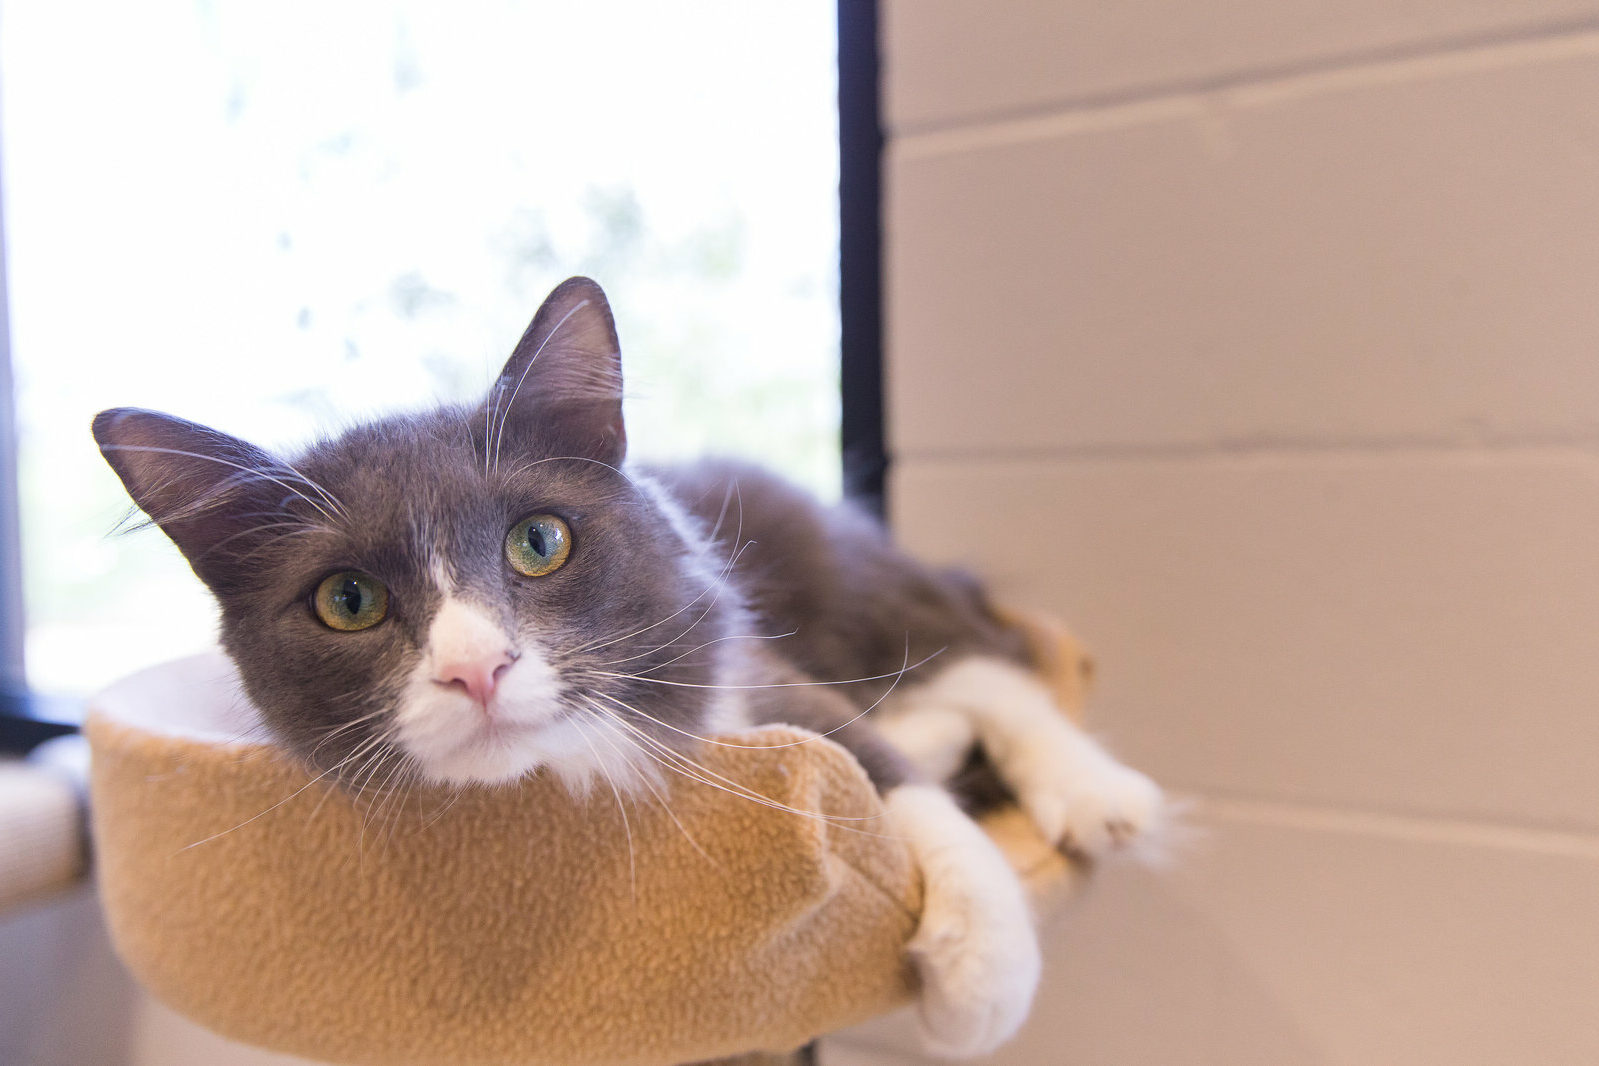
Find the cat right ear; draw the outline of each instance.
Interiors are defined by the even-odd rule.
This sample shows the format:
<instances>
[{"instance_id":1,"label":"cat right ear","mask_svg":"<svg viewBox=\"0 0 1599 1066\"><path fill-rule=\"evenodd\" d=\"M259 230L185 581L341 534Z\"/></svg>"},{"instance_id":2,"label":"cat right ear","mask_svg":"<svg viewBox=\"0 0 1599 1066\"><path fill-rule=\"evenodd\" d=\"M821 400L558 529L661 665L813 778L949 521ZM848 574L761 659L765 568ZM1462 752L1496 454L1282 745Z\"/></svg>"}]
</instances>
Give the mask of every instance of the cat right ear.
<instances>
[{"instance_id":1,"label":"cat right ear","mask_svg":"<svg viewBox=\"0 0 1599 1066\"><path fill-rule=\"evenodd\" d=\"M573 277L557 286L541 305L489 394L477 425L484 426L487 453L495 460L508 450L505 438L545 454L574 456L619 466L626 453L626 437L622 414L622 380L618 339L608 302L598 283L584 277Z\"/></svg>"},{"instance_id":2,"label":"cat right ear","mask_svg":"<svg viewBox=\"0 0 1599 1066\"><path fill-rule=\"evenodd\" d=\"M213 429L153 411L121 407L97 414L91 427L100 450L139 507L175 542L199 577L218 592L247 583L249 575L236 561L273 534L270 527L289 519L303 522L306 516L294 514L289 507L296 498L328 517L336 505L297 473L256 446Z\"/></svg>"}]
</instances>

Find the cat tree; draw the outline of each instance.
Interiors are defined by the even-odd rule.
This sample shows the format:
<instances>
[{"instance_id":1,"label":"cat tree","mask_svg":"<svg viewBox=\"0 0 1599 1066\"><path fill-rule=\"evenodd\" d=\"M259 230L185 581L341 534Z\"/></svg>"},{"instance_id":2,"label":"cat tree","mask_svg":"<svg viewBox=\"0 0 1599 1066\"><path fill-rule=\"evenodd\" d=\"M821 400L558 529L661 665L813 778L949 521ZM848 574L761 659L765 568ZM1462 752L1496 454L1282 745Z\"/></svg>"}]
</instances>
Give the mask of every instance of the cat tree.
<instances>
[{"instance_id":1,"label":"cat tree","mask_svg":"<svg viewBox=\"0 0 1599 1066\"><path fill-rule=\"evenodd\" d=\"M316 780L261 738L228 662L218 654L167 664L121 682L94 700L87 731L93 750L93 817L100 885L113 940L134 974L160 999L209 1028L240 1041L319 1060L377 1066L465 1063L512 1066L659 1066L786 1049L909 1002L914 993L902 953L920 912L920 878L904 845L882 831L881 807L863 771L841 747L786 728L763 729L705 747L700 760L713 773L775 803L819 814L804 816L675 775L663 783L661 800L622 802L603 786L580 802L543 777L507 789L417 793L402 811L384 796L355 799ZM1016 810L1000 808L984 820L1041 902L1063 894L1071 869ZM1059 630L1030 619L1035 659L1068 708L1080 707L1086 662Z\"/></svg>"}]
</instances>

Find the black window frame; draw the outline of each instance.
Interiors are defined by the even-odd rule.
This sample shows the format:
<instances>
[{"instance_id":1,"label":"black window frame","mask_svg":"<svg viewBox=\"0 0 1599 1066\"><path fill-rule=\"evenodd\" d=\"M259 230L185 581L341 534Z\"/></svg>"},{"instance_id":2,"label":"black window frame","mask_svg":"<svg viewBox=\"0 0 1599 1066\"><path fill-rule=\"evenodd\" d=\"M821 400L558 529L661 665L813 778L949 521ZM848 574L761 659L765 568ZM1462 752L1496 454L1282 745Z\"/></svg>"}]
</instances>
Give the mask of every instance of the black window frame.
<instances>
[{"instance_id":1,"label":"black window frame","mask_svg":"<svg viewBox=\"0 0 1599 1066\"><path fill-rule=\"evenodd\" d=\"M882 213L881 176L884 137L881 119L878 0L839 0L837 17L840 174L839 203L841 366L841 443L845 495L880 518L886 517L886 482L889 463L884 430L882 279Z\"/></svg>"}]
</instances>

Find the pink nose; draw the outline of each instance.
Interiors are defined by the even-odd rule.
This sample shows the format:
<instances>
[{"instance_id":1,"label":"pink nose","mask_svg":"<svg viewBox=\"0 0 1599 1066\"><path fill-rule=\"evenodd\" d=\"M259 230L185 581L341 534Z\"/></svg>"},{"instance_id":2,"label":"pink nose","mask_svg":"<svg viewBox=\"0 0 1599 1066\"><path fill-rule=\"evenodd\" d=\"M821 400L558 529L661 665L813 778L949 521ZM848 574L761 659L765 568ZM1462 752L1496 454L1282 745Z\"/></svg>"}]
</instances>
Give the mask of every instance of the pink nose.
<instances>
[{"instance_id":1,"label":"pink nose","mask_svg":"<svg viewBox=\"0 0 1599 1066\"><path fill-rule=\"evenodd\" d=\"M486 706L493 694L500 678L516 659L508 650L486 655L448 659L435 665L434 682L447 687L458 687L478 703Z\"/></svg>"}]
</instances>

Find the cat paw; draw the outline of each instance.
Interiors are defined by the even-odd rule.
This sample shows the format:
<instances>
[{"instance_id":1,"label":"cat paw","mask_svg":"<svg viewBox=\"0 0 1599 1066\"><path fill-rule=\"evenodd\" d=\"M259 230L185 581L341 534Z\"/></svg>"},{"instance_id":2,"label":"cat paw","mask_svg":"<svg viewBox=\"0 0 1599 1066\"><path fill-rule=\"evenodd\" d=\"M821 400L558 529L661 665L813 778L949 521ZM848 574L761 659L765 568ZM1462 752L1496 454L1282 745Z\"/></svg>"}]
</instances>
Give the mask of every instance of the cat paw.
<instances>
[{"instance_id":1,"label":"cat paw","mask_svg":"<svg viewBox=\"0 0 1599 1066\"><path fill-rule=\"evenodd\" d=\"M994 929L991 923L971 920L985 904L971 899L957 902L946 900L927 914L908 948L920 978L920 996L917 1009L923 1047L930 1053L946 1057L966 1057L991 1053L1015 1034L1027 1017L1039 977L1040 962L1032 931Z\"/></svg>"},{"instance_id":2,"label":"cat paw","mask_svg":"<svg viewBox=\"0 0 1599 1066\"><path fill-rule=\"evenodd\" d=\"M1166 802L1160 789L1150 778L1118 762L1060 711L1050 690L1034 675L1013 663L975 656L952 665L911 695L903 731L913 732L932 710L955 711L969 721L983 750L999 776L1046 839L1068 853L1091 858L1146 838L1163 820Z\"/></svg>"},{"instance_id":3,"label":"cat paw","mask_svg":"<svg viewBox=\"0 0 1599 1066\"><path fill-rule=\"evenodd\" d=\"M1080 734L1064 739L1051 757L1027 760L1022 766L1009 767L1014 779L1010 782L1023 808L1045 838L1069 853L1091 858L1140 841L1153 832L1161 822L1167 804L1161 789L1149 777L1115 760L1088 737Z\"/></svg>"},{"instance_id":4,"label":"cat paw","mask_svg":"<svg viewBox=\"0 0 1599 1066\"><path fill-rule=\"evenodd\" d=\"M1036 934L1021 884L995 845L957 807L943 790L924 786L905 786L892 792L888 801L891 817L911 846L923 870L924 900L921 920L907 950L920 978L918 1013L924 1046L933 1054L951 1057L975 1056L992 1051L1016 1033L1028 1014L1040 975L1041 959Z\"/></svg>"}]
</instances>

